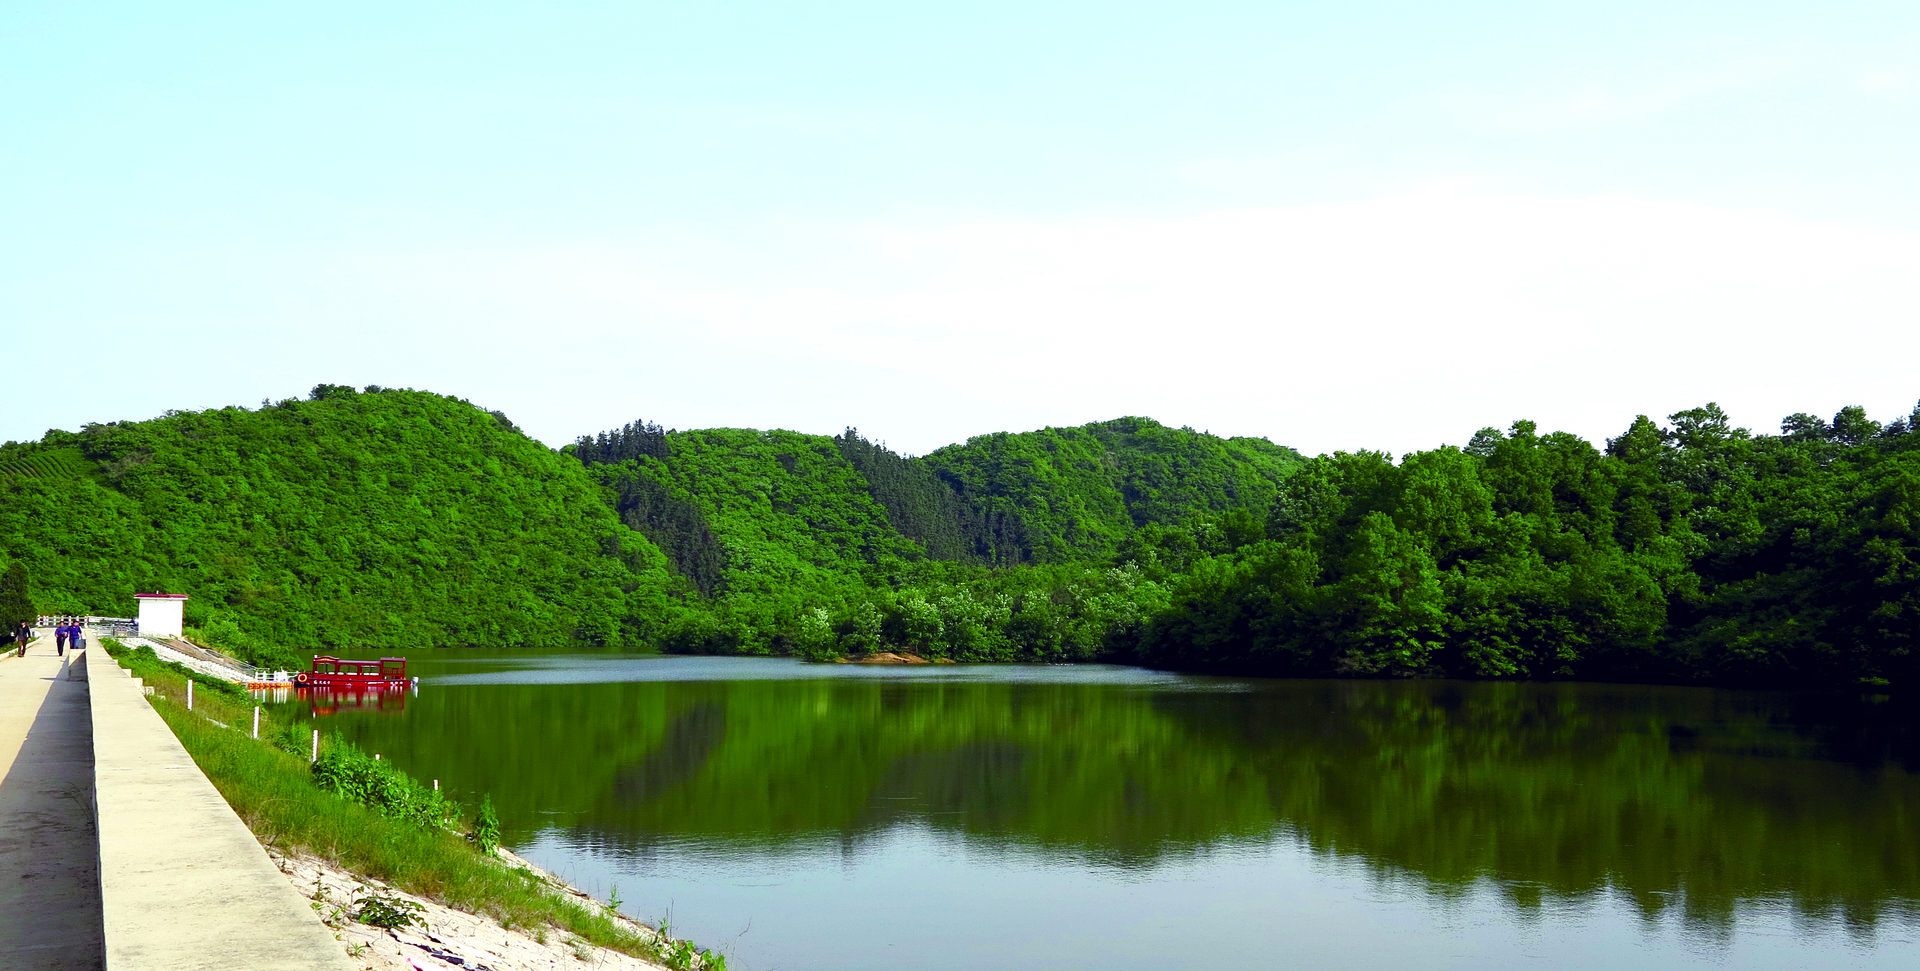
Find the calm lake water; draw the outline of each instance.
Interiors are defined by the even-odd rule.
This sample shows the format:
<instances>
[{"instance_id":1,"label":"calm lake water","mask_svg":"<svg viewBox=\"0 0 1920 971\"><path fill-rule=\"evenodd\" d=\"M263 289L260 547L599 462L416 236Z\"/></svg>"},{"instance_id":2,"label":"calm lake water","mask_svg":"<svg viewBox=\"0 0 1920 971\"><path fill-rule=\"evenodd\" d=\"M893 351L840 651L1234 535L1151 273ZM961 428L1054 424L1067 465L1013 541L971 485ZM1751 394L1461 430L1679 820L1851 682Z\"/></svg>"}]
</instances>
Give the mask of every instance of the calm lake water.
<instances>
[{"instance_id":1,"label":"calm lake water","mask_svg":"<svg viewBox=\"0 0 1920 971\"><path fill-rule=\"evenodd\" d=\"M863 667L806 665L786 660L442 651L412 656L423 687L398 711L339 711L318 720L468 800L490 792L513 848L602 898L616 887L628 914L650 921L670 913L673 932L729 954L730 969L1340 967L1772 968L1920 966L1920 751L1910 714L1886 699L1616 685L1233 680L1094 666Z\"/></svg>"}]
</instances>

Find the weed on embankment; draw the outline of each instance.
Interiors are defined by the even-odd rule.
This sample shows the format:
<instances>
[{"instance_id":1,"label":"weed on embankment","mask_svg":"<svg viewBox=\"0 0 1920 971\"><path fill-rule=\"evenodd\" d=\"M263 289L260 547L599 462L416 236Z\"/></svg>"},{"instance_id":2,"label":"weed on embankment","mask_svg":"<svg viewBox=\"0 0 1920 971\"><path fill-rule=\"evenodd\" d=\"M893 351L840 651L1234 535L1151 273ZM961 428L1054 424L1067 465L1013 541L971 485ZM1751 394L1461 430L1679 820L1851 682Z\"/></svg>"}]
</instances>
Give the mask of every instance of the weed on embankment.
<instances>
[{"instance_id":1,"label":"weed on embankment","mask_svg":"<svg viewBox=\"0 0 1920 971\"><path fill-rule=\"evenodd\" d=\"M149 700L236 813L263 843L285 852L306 851L356 873L461 910L489 916L507 926L538 928L552 926L593 944L676 967L690 966L668 941L644 935L555 891L533 873L484 854L455 825L421 825L420 813L388 815L320 787L305 753L296 754L270 742L277 735L284 744L295 732L263 713L260 740L250 738L252 699L213 691L197 693L193 712L185 709L185 677L159 664L151 664L117 643L107 642L108 652L157 690ZM345 753L336 759L336 774L361 774L360 757ZM464 810L447 801L441 822L460 823ZM386 776L418 784L390 766L379 767Z\"/></svg>"}]
</instances>

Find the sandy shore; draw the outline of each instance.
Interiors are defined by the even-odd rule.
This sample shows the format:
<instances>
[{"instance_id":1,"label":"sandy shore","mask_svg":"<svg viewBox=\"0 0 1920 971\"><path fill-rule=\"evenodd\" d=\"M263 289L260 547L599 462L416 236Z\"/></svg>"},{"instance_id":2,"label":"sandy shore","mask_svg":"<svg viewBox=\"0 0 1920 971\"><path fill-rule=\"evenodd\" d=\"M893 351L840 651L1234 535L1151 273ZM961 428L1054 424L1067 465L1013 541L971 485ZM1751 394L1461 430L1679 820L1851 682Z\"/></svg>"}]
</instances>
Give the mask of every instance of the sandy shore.
<instances>
[{"instance_id":1,"label":"sandy shore","mask_svg":"<svg viewBox=\"0 0 1920 971\"><path fill-rule=\"evenodd\" d=\"M854 658L838 658L835 663L854 664L898 664L905 665L930 664L950 664L955 663L949 658L926 659L917 655L891 652L879 652Z\"/></svg>"},{"instance_id":2,"label":"sandy shore","mask_svg":"<svg viewBox=\"0 0 1920 971\"><path fill-rule=\"evenodd\" d=\"M503 928L497 920L460 911L361 877L308 854L286 855L269 848L269 854L295 888L312 902L349 955L370 971L547 971L554 969L658 969L666 967L589 944L555 928L531 929ZM358 923L350 916L355 901L371 894L418 904L424 925L390 930ZM512 866L527 866L561 892L624 923L643 936L657 937L656 931L628 919L506 850L500 852Z\"/></svg>"}]
</instances>

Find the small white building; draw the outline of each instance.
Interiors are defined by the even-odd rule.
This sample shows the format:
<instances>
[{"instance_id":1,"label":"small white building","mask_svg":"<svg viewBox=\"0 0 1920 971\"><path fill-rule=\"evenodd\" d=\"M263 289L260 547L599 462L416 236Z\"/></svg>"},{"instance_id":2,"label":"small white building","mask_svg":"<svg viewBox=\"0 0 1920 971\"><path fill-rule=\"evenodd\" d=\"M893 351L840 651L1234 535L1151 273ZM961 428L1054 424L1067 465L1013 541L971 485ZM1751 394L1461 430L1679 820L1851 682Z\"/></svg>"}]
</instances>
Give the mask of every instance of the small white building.
<instances>
[{"instance_id":1,"label":"small white building","mask_svg":"<svg viewBox=\"0 0 1920 971\"><path fill-rule=\"evenodd\" d=\"M188 595L161 593L136 593L135 598L138 603L138 631L141 636L152 637L180 637L183 633L184 622L183 615L185 602L189 599Z\"/></svg>"}]
</instances>

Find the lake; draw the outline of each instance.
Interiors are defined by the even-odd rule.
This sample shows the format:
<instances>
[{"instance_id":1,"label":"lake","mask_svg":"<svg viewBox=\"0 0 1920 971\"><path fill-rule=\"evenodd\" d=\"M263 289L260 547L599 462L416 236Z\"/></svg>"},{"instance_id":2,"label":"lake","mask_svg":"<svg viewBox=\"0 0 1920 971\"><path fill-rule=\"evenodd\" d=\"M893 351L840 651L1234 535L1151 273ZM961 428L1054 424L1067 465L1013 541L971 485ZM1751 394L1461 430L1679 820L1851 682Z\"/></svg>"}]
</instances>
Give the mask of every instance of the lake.
<instances>
[{"instance_id":1,"label":"lake","mask_svg":"<svg viewBox=\"0 0 1920 971\"><path fill-rule=\"evenodd\" d=\"M1886 698L1620 685L1224 679L1103 666L847 666L772 659L533 653L415 652L422 687L397 710L342 710L310 717L470 801L491 794L510 847L600 897L617 891L626 912L726 953L733 971L882 968L1488 967L1629 968L1920 967L1920 746L1910 710Z\"/></svg>"}]
</instances>

